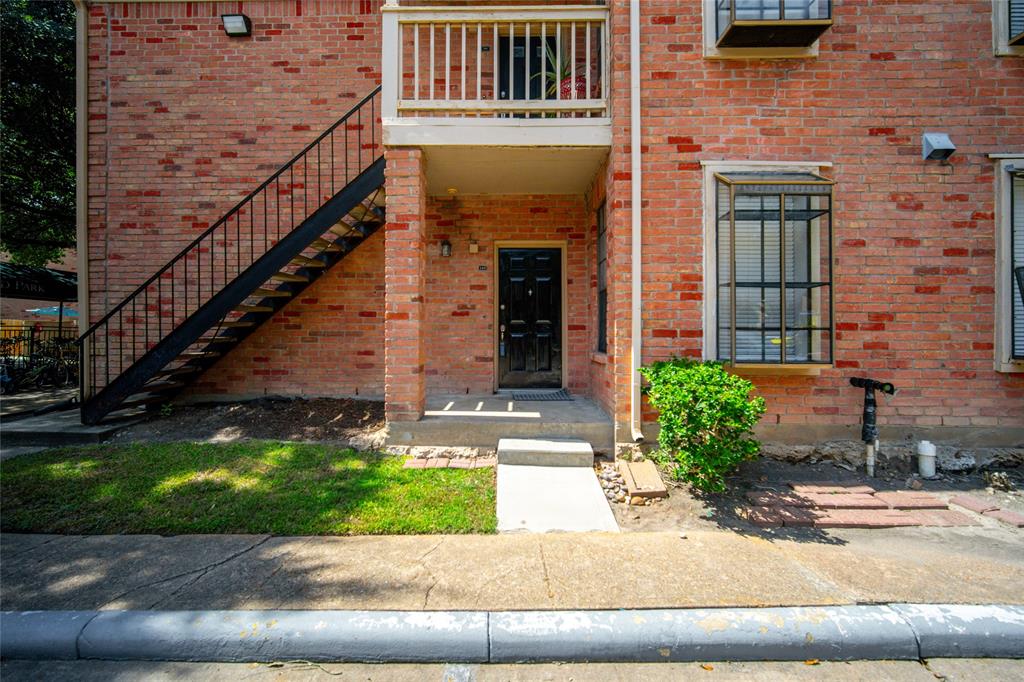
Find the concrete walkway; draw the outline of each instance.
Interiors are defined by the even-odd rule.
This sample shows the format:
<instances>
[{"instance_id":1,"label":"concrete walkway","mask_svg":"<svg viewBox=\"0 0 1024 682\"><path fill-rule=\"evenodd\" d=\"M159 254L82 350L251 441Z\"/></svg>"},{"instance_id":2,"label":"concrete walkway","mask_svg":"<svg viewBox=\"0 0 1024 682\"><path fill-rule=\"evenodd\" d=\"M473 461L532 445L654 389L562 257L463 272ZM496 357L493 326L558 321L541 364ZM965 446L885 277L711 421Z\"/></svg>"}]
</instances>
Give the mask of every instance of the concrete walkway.
<instances>
[{"instance_id":1,"label":"concrete walkway","mask_svg":"<svg viewBox=\"0 0 1024 682\"><path fill-rule=\"evenodd\" d=\"M4 610L103 609L461 609L468 610L637 608L846 604L871 602L966 603L1024 604L1024 536L1019 533L986 528L895 529L837 531L825 540L772 540L725 531L688 531L684 539L675 533L510 534L493 536L304 537L234 536L56 536L7 534L0 536L0 572Z\"/></svg>"},{"instance_id":2,"label":"concrete walkway","mask_svg":"<svg viewBox=\"0 0 1024 682\"><path fill-rule=\"evenodd\" d=\"M531 532L535 533L600 531L619 532L618 526L593 469L588 466L535 466L520 464L497 464L497 523L499 532Z\"/></svg>"}]
</instances>

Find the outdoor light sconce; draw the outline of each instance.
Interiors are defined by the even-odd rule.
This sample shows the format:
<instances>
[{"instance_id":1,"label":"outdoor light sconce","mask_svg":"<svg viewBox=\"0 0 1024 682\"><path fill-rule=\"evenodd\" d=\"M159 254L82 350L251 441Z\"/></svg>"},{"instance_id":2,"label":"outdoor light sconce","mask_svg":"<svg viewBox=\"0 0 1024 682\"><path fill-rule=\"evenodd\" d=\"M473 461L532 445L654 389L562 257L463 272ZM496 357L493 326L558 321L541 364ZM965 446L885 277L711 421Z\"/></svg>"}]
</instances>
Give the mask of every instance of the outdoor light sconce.
<instances>
[{"instance_id":1,"label":"outdoor light sconce","mask_svg":"<svg viewBox=\"0 0 1024 682\"><path fill-rule=\"evenodd\" d=\"M452 247L451 242L447 240L443 240L441 243L441 257L450 257L452 254Z\"/></svg>"},{"instance_id":2,"label":"outdoor light sconce","mask_svg":"<svg viewBox=\"0 0 1024 682\"><path fill-rule=\"evenodd\" d=\"M239 13L237 14L225 14L221 15L223 29L228 37L246 37L251 36L252 30L252 23L249 17L244 14Z\"/></svg>"},{"instance_id":3,"label":"outdoor light sconce","mask_svg":"<svg viewBox=\"0 0 1024 682\"><path fill-rule=\"evenodd\" d=\"M922 135L922 158L926 160L944 160L949 158L955 152L956 148L946 133L927 132Z\"/></svg>"}]
</instances>

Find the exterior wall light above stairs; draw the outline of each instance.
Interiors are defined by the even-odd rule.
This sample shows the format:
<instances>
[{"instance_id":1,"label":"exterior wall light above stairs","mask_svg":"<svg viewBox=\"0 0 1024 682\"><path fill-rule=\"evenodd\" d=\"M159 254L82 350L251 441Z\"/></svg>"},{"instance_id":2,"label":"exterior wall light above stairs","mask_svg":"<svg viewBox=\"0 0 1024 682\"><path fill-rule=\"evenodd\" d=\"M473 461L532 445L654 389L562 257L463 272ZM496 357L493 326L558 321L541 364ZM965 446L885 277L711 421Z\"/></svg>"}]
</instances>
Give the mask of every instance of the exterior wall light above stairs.
<instances>
[{"instance_id":1,"label":"exterior wall light above stairs","mask_svg":"<svg viewBox=\"0 0 1024 682\"><path fill-rule=\"evenodd\" d=\"M450 257L452 254L452 246L451 242L447 240L443 240L441 243L441 257Z\"/></svg>"},{"instance_id":2,"label":"exterior wall light above stairs","mask_svg":"<svg viewBox=\"0 0 1024 682\"><path fill-rule=\"evenodd\" d=\"M244 14L239 13L237 14L225 14L221 15L223 28L226 34L230 37L249 37L252 33L252 23L249 17Z\"/></svg>"}]
</instances>

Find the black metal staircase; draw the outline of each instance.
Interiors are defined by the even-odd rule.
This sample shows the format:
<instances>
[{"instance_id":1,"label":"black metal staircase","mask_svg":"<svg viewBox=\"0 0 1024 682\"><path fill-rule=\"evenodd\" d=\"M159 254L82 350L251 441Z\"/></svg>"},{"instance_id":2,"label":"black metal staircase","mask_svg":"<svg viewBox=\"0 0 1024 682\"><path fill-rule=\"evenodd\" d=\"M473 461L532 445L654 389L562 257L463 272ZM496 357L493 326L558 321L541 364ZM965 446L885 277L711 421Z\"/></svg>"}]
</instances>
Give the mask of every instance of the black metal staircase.
<instances>
[{"instance_id":1,"label":"black metal staircase","mask_svg":"<svg viewBox=\"0 0 1024 682\"><path fill-rule=\"evenodd\" d=\"M132 407L160 405L188 385L384 224L384 176L378 87L94 324L80 338L81 422L94 425L112 412Z\"/></svg>"}]
</instances>

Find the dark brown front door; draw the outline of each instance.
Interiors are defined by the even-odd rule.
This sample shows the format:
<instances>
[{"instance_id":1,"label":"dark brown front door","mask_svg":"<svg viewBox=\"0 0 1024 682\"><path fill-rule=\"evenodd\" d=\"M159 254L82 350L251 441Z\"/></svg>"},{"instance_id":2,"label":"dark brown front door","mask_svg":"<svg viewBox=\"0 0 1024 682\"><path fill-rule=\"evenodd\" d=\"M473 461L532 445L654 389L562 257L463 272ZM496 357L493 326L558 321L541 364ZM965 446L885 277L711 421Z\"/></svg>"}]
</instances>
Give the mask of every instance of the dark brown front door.
<instances>
[{"instance_id":1,"label":"dark brown front door","mask_svg":"<svg viewBox=\"0 0 1024 682\"><path fill-rule=\"evenodd\" d=\"M500 388L558 388L562 387L561 323L561 251L553 248L500 248L499 253L499 312L498 367Z\"/></svg>"}]
</instances>

